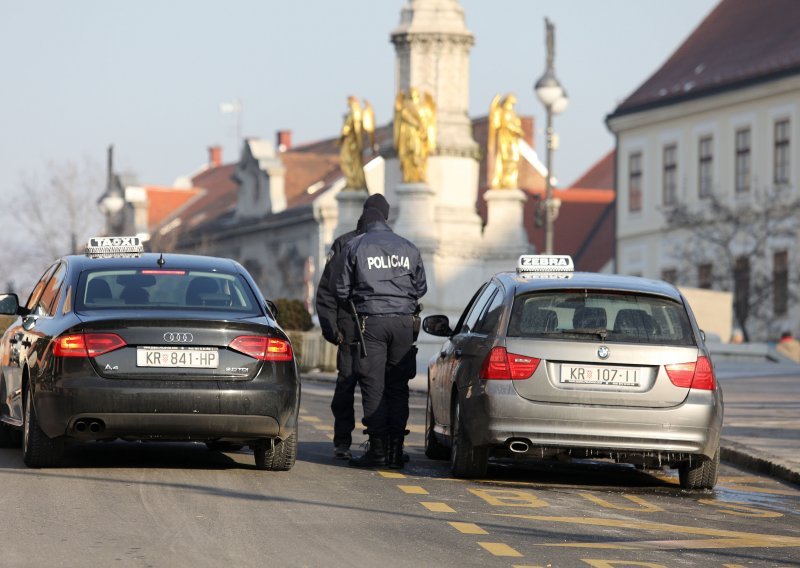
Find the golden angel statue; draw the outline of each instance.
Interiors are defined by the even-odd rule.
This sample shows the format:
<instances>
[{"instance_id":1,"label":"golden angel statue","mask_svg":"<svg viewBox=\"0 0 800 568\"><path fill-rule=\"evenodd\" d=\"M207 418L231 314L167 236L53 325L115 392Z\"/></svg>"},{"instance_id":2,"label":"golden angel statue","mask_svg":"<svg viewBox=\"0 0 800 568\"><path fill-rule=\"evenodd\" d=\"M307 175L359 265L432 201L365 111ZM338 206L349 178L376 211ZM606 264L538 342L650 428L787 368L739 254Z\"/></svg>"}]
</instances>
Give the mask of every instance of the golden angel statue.
<instances>
[{"instance_id":1,"label":"golden angel statue","mask_svg":"<svg viewBox=\"0 0 800 568\"><path fill-rule=\"evenodd\" d=\"M398 92L395 102L394 127L394 143L401 166L403 182L408 183L420 183L426 181L426 170L428 154L436 149L436 106L431 93L426 93L422 98L417 88L410 88L407 94L402 91Z\"/></svg>"},{"instance_id":2,"label":"golden angel statue","mask_svg":"<svg viewBox=\"0 0 800 568\"><path fill-rule=\"evenodd\" d=\"M340 167L346 179L346 189L367 189L364 171L364 135L368 134L370 150L375 147L375 123L373 110L369 102L365 98L363 110L356 96L348 96L348 102L349 112L345 117L338 143L340 147Z\"/></svg>"},{"instance_id":3,"label":"golden angel statue","mask_svg":"<svg viewBox=\"0 0 800 568\"><path fill-rule=\"evenodd\" d=\"M513 108L516 103L516 97L510 93L503 97L498 94L493 99L490 106L489 121L488 154L493 167L493 172L490 183L491 189L512 189L518 187L518 181L520 150L520 140L524 135L519 117Z\"/></svg>"}]
</instances>

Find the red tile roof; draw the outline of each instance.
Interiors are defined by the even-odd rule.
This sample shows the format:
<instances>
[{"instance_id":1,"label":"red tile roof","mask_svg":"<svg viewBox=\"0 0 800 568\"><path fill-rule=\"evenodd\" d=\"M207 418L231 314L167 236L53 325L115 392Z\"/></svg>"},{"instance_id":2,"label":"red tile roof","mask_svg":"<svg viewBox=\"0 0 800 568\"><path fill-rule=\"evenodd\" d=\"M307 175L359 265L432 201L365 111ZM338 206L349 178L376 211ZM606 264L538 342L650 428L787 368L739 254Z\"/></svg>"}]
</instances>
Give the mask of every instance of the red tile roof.
<instances>
[{"instance_id":1,"label":"red tile roof","mask_svg":"<svg viewBox=\"0 0 800 568\"><path fill-rule=\"evenodd\" d=\"M722 0L666 62L615 110L610 118L744 86L800 73L800 3L796 0Z\"/></svg>"},{"instance_id":2,"label":"red tile roof","mask_svg":"<svg viewBox=\"0 0 800 568\"><path fill-rule=\"evenodd\" d=\"M181 188L154 186L145 186L144 188L147 194L147 198L149 203L148 212L148 225L150 230L158 226L168 217L202 192L200 188Z\"/></svg>"},{"instance_id":3,"label":"red tile roof","mask_svg":"<svg viewBox=\"0 0 800 568\"><path fill-rule=\"evenodd\" d=\"M612 149L577 180L570 187L581 188L610 189L615 189L614 168L615 166L616 152Z\"/></svg>"}]
</instances>

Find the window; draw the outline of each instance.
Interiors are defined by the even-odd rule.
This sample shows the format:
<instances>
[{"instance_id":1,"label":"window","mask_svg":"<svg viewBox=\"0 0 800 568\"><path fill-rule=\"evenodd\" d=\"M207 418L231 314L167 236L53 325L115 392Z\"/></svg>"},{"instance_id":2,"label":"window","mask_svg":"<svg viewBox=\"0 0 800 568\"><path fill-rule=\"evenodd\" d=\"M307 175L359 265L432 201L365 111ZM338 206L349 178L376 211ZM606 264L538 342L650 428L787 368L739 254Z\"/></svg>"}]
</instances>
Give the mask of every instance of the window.
<instances>
[{"instance_id":1,"label":"window","mask_svg":"<svg viewBox=\"0 0 800 568\"><path fill-rule=\"evenodd\" d=\"M713 268L712 264L708 263L709 264L702 264L698 266L698 287L702 289L711 289L713 282Z\"/></svg>"},{"instance_id":2,"label":"window","mask_svg":"<svg viewBox=\"0 0 800 568\"><path fill-rule=\"evenodd\" d=\"M36 285L30 295L26 303L26 308L31 312L36 306L52 273L58 265L54 264L45 272Z\"/></svg>"},{"instance_id":3,"label":"window","mask_svg":"<svg viewBox=\"0 0 800 568\"><path fill-rule=\"evenodd\" d=\"M64 277L66 273L66 265L62 263L58 267L53 276L49 279L33 312L36 315L51 317L54 315L55 310Z\"/></svg>"},{"instance_id":4,"label":"window","mask_svg":"<svg viewBox=\"0 0 800 568\"><path fill-rule=\"evenodd\" d=\"M746 192L750 190L751 178L751 133L749 128L743 128L736 131L735 140L736 147L735 168L735 189L737 193Z\"/></svg>"},{"instance_id":5,"label":"window","mask_svg":"<svg viewBox=\"0 0 800 568\"><path fill-rule=\"evenodd\" d=\"M498 289L490 301L475 325L473 332L483 334L491 334L495 329L503 310L504 296L503 291Z\"/></svg>"},{"instance_id":6,"label":"window","mask_svg":"<svg viewBox=\"0 0 800 568\"><path fill-rule=\"evenodd\" d=\"M738 321L740 324L746 320L749 313L750 279L750 265L749 258L744 256L736 258L734 269L734 308Z\"/></svg>"},{"instance_id":7,"label":"window","mask_svg":"<svg viewBox=\"0 0 800 568\"><path fill-rule=\"evenodd\" d=\"M774 135L774 183L777 185L784 185L789 183L790 147L789 119L777 121L775 124Z\"/></svg>"},{"instance_id":8,"label":"window","mask_svg":"<svg viewBox=\"0 0 800 568\"><path fill-rule=\"evenodd\" d=\"M677 149L676 145L672 144L664 147L663 154L663 204L667 206L675 205L677 198Z\"/></svg>"},{"instance_id":9,"label":"window","mask_svg":"<svg viewBox=\"0 0 800 568\"><path fill-rule=\"evenodd\" d=\"M590 289L581 291L569 290L528 293L516 297L511 311L507 336L512 337L525 337L598 343L601 331L605 336L604 341L610 343L639 343L673 345L693 345L693 337L686 309L681 303L664 298L633 293L618 293ZM590 329L594 333L585 333Z\"/></svg>"},{"instance_id":10,"label":"window","mask_svg":"<svg viewBox=\"0 0 800 568\"><path fill-rule=\"evenodd\" d=\"M96 310L133 309L165 309L198 311L213 310L235 312L239 314L259 315L260 308L248 284L241 275L180 269L170 270L128 269L121 268L91 270L83 273L78 284L74 310L80 313Z\"/></svg>"},{"instance_id":11,"label":"window","mask_svg":"<svg viewBox=\"0 0 800 568\"><path fill-rule=\"evenodd\" d=\"M484 289L473 305L471 309L459 331L459 333L468 333L472 331L478 319L483 312L486 305L498 287L494 283L489 283Z\"/></svg>"},{"instance_id":12,"label":"window","mask_svg":"<svg viewBox=\"0 0 800 568\"><path fill-rule=\"evenodd\" d=\"M787 251L780 251L773 254L773 307L774 315L779 316L786 315L788 310L788 255Z\"/></svg>"},{"instance_id":13,"label":"window","mask_svg":"<svg viewBox=\"0 0 800 568\"><path fill-rule=\"evenodd\" d=\"M702 198L710 196L712 189L712 184L713 180L712 173L713 164L712 141L712 136L707 136L699 140L698 154L699 158L698 169L698 195Z\"/></svg>"},{"instance_id":14,"label":"window","mask_svg":"<svg viewBox=\"0 0 800 568\"><path fill-rule=\"evenodd\" d=\"M661 279L666 282L673 284L675 284L677 280L677 270L673 268L669 268L671 269L666 269L662 270Z\"/></svg>"},{"instance_id":15,"label":"window","mask_svg":"<svg viewBox=\"0 0 800 568\"><path fill-rule=\"evenodd\" d=\"M628 203L630 212L637 212L642 210L642 182L641 153L637 152L630 155L629 162L629 196Z\"/></svg>"}]
</instances>

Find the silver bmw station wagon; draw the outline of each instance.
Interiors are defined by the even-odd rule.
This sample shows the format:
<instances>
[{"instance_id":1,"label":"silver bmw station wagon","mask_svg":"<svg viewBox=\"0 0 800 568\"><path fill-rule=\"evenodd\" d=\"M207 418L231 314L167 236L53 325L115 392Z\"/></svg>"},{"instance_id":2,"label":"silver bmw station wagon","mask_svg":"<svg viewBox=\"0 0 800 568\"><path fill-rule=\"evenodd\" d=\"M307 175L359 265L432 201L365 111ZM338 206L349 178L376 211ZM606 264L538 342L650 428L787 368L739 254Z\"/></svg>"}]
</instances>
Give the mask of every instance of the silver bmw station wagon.
<instances>
[{"instance_id":1,"label":"silver bmw station wagon","mask_svg":"<svg viewBox=\"0 0 800 568\"><path fill-rule=\"evenodd\" d=\"M712 489L716 483L723 412L722 394L700 329L684 296L671 284L636 277L574 272L570 256L521 256L516 271L497 274L477 290L453 329L445 315L427 316L422 326L428 334L448 338L429 364L429 386L426 433L426 456L436 459L450 459L453 475L471 479L485 475L489 457L545 458L566 455L576 458L607 459L644 468L677 467L681 486L686 489Z\"/></svg>"}]
</instances>

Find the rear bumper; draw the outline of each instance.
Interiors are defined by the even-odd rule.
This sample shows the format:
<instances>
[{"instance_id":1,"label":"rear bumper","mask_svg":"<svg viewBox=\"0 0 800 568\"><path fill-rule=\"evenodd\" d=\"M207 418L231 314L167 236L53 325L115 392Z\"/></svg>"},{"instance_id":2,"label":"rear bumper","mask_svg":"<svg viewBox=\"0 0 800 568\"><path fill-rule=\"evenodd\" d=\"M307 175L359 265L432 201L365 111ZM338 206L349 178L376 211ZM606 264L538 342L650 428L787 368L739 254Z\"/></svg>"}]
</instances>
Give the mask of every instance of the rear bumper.
<instances>
[{"instance_id":1,"label":"rear bumper","mask_svg":"<svg viewBox=\"0 0 800 568\"><path fill-rule=\"evenodd\" d=\"M173 381L88 378L71 377L57 381L51 388L44 384L38 384L33 398L40 427L50 437L66 436L81 440L100 439L112 437L139 439L204 440L223 438L241 441L273 437L284 438L292 433L299 404L300 386L296 376L288 374L279 377L257 378L248 381Z\"/></svg>"},{"instance_id":2,"label":"rear bumper","mask_svg":"<svg viewBox=\"0 0 800 568\"><path fill-rule=\"evenodd\" d=\"M682 404L669 408L640 408L542 403L534 402L520 397L506 381L487 382L484 389L474 389L475 394L463 400L465 416L469 416L466 426L473 444L506 447L511 440L526 441L533 455L544 454L544 450L578 450L587 455L623 454L627 455L668 454L691 455L702 455L712 458L718 446L722 422L722 404L720 394L707 391L692 391Z\"/></svg>"}]
</instances>

